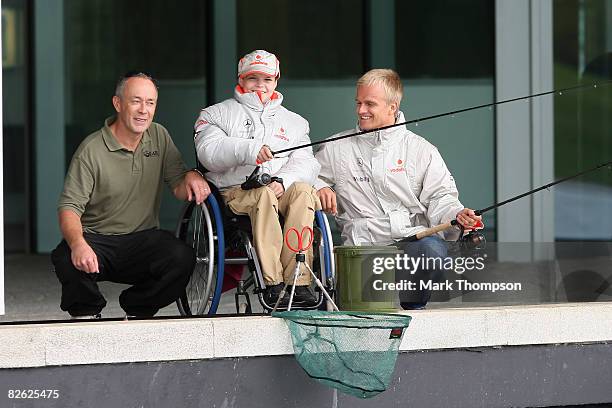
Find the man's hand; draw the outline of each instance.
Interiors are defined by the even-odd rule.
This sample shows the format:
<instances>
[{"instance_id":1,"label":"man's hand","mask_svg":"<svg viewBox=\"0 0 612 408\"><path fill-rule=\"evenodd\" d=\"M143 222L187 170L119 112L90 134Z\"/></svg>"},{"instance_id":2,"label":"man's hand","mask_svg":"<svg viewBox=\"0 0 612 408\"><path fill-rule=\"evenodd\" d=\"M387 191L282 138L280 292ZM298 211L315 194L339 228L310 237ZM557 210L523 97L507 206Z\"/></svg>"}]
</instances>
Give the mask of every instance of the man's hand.
<instances>
[{"instance_id":1,"label":"man's hand","mask_svg":"<svg viewBox=\"0 0 612 408\"><path fill-rule=\"evenodd\" d=\"M274 157L269 147L270 146L264 145L260 150L257 156L257 159L256 164L261 164L268 161L272 160Z\"/></svg>"},{"instance_id":2,"label":"man's hand","mask_svg":"<svg viewBox=\"0 0 612 408\"><path fill-rule=\"evenodd\" d=\"M195 201L198 205L202 204L211 192L210 188L206 180L202 177L200 173L192 170L185 173L184 179L174 189L174 195L180 200Z\"/></svg>"},{"instance_id":3,"label":"man's hand","mask_svg":"<svg viewBox=\"0 0 612 408\"><path fill-rule=\"evenodd\" d=\"M464 228L474 228L479 223L481 223L482 217L475 214L474 210L468 208L465 208L456 215L456 219Z\"/></svg>"},{"instance_id":4,"label":"man's hand","mask_svg":"<svg viewBox=\"0 0 612 408\"><path fill-rule=\"evenodd\" d=\"M71 251L71 261L76 269L89 273L99 273L98 259L94 251L84 238L82 225L80 215L70 210L59 210L59 223L62 234Z\"/></svg>"},{"instance_id":5,"label":"man's hand","mask_svg":"<svg viewBox=\"0 0 612 408\"><path fill-rule=\"evenodd\" d=\"M73 264L77 269L87 273L99 273L99 269L97 256L87 242L84 239L79 242L71 247L71 260Z\"/></svg>"},{"instance_id":6,"label":"man's hand","mask_svg":"<svg viewBox=\"0 0 612 408\"><path fill-rule=\"evenodd\" d=\"M284 193L285 192L283 184L274 181L269 184L266 186L272 190L277 198L280 198Z\"/></svg>"},{"instance_id":7,"label":"man's hand","mask_svg":"<svg viewBox=\"0 0 612 408\"><path fill-rule=\"evenodd\" d=\"M317 191L317 195L320 199L323 211L327 212L333 215L337 215L337 207L336 194L330 187L325 187Z\"/></svg>"}]
</instances>

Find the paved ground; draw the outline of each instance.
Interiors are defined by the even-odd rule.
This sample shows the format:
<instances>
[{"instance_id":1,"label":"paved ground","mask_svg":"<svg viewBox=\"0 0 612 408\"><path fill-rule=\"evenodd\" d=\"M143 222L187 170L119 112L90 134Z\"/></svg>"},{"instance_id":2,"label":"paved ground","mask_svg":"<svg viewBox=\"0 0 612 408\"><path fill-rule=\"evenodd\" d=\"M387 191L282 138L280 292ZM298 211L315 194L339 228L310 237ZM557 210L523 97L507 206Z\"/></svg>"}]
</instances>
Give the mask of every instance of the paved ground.
<instances>
[{"instance_id":1,"label":"paved ground","mask_svg":"<svg viewBox=\"0 0 612 408\"><path fill-rule=\"evenodd\" d=\"M65 319L69 317L67 313L60 310L59 303L61 292L61 287L52 269L49 255L5 254L5 315L0 317L0 321L23 321L59 319ZM123 317L125 314L118 304L118 297L122 290L129 286L107 282L100 282L99 286L107 301L107 305L102 313L104 317L112 318L117 317ZM234 309L233 296L223 296L219 311L221 313L232 313ZM174 316L179 315L178 309L174 303L159 311L158 316Z\"/></svg>"}]
</instances>

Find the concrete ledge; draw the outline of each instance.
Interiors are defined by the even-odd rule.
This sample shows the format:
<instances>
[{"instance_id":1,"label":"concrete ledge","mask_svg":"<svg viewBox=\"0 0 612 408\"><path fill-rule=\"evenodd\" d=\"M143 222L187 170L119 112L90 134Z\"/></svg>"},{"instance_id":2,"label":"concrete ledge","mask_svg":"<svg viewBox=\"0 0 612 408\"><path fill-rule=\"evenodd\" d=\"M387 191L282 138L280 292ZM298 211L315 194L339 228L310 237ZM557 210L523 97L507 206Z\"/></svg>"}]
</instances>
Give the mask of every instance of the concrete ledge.
<instances>
[{"instance_id":1,"label":"concrete ledge","mask_svg":"<svg viewBox=\"0 0 612 408\"><path fill-rule=\"evenodd\" d=\"M264 316L232 317L138 321L114 321L17 325L0 326L0 368L10 368L109 363L214 359L219 358L288 355L293 353L290 334L284 322L280 319ZM405 351L519 345L595 342L612 341L612 303L566 304L425 310L409 312L413 319L399 349Z\"/></svg>"},{"instance_id":2,"label":"concrete ledge","mask_svg":"<svg viewBox=\"0 0 612 408\"><path fill-rule=\"evenodd\" d=\"M416 311L409 313L414 318L403 340L399 350L414 350L519 345L574 343L609 341L612 339L612 303L580 303L478 308L444 309Z\"/></svg>"}]
</instances>

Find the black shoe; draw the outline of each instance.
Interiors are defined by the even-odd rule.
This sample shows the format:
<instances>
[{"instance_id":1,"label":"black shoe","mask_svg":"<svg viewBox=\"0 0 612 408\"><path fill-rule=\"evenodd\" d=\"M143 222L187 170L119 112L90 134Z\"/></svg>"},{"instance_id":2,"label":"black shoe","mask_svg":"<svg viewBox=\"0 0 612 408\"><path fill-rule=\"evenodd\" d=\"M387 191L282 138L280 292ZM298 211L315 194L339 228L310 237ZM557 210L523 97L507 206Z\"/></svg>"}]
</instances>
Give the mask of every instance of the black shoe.
<instances>
[{"instance_id":1,"label":"black shoe","mask_svg":"<svg viewBox=\"0 0 612 408\"><path fill-rule=\"evenodd\" d=\"M268 285L264 290L263 297L266 304L273 307L276 303L284 287L284 283L280 283L275 285ZM288 290L285 295L279 304L279 306L286 306L288 303Z\"/></svg>"},{"instance_id":2,"label":"black shoe","mask_svg":"<svg viewBox=\"0 0 612 408\"><path fill-rule=\"evenodd\" d=\"M299 304L303 306L312 306L316 304L317 300L314 293L308 285L302 286L296 286L294 295L293 300L294 303ZM290 297L292 287L290 284L287 288L287 292Z\"/></svg>"},{"instance_id":3,"label":"black shoe","mask_svg":"<svg viewBox=\"0 0 612 408\"><path fill-rule=\"evenodd\" d=\"M400 304L403 310L422 310L426 308L426 303L410 302L401 302Z\"/></svg>"}]
</instances>

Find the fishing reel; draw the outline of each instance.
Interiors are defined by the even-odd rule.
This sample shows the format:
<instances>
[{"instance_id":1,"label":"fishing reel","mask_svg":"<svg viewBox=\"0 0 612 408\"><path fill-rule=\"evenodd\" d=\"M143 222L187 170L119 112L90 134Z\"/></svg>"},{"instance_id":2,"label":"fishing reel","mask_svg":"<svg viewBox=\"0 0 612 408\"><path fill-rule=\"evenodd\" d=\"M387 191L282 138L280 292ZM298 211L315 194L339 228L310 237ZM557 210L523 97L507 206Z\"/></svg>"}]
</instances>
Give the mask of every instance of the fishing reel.
<instances>
[{"instance_id":1,"label":"fishing reel","mask_svg":"<svg viewBox=\"0 0 612 408\"><path fill-rule=\"evenodd\" d=\"M260 167L261 166L257 166L251 174L247 177L246 181L241 184L241 190L248 190L263 187L268 185L273 182L283 183L282 178L278 177L273 177L266 173L259 173Z\"/></svg>"},{"instance_id":2,"label":"fishing reel","mask_svg":"<svg viewBox=\"0 0 612 408\"><path fill-rule=\"evenodd\" d=\"M465 234L465 228L461 225L459 225L460 231L460 236L457 241L461 249L465 251L478 251L484 249L486 246L486 239L484 235L480 232L482 228L483 224L481 222L477 228L471 229Z\"/></svg>"},{"instance_id":3,"label":"fishing reel","mask_svg":"<svg viewBox=\"0 0 612 408\"><path fill-rule=\"evenodd\" d=\"M472 230L458 239L462 247L467 250L480 250L486 248L486 239L484 235L477 230Z\"/></svg>"}]
</instances>

